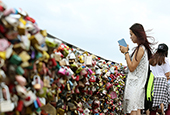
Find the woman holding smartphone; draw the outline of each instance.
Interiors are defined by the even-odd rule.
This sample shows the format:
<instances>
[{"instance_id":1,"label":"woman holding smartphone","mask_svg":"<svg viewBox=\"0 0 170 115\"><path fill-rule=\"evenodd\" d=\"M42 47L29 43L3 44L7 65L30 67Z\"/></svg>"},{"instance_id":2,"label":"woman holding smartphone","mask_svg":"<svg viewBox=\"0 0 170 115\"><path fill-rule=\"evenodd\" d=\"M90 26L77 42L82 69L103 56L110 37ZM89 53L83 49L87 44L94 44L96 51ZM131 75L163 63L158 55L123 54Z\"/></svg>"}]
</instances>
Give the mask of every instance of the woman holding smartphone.
<instances>
[{"instance_id":1,"label":"woman holding smartphone","mask_svg":"<svg viewBox=\"0 0 170 115\"><path fill-rule=\"evenodd\" d=\"M152 50L150 45L154 45L154 44L149 42L147 38L150 36L147 36L144 29L142 25L138 23L134 23L130 28L130 38L134 44L138 44L137 45L134 49L132 55L130 56L128 51L129 47L129 45L126 47L119 45L121 53L123 53L125 56L126 61L129 71L128 70L128 75L126 79L126 82L124 94L124 103L123 101L124 108L124 112L131 115L141 115L141 110L145 109L144 108L145 94L145 85L147 78L149 59L151 58L152 54Z\"/></svg>"}]
</instances>

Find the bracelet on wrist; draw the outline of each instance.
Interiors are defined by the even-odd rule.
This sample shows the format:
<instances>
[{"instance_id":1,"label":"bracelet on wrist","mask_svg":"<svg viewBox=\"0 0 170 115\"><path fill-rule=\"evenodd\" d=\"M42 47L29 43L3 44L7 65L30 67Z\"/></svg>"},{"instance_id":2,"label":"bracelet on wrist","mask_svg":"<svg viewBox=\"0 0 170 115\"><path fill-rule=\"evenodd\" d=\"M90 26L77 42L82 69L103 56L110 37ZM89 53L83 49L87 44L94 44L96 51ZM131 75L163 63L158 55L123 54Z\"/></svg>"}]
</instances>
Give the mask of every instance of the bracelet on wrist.
<instances>
[{"instance_id":1,"label":"bracelet on wrist","mask_svg":"<svg viewBox=\"0 0 170 115\"><path fill-rule=\"evenodd\" d=\"M124 55L125 55L130 52L125 52Z\"/></svg>"}]
</instances>

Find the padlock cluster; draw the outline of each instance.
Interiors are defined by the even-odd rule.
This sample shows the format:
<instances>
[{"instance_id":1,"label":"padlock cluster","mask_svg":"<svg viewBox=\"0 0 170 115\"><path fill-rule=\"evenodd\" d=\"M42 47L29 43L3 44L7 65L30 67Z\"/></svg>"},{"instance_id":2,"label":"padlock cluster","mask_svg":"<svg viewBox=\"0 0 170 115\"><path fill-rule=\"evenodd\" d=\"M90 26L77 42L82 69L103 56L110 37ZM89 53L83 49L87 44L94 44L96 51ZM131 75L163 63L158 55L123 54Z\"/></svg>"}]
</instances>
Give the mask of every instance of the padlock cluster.
<instances>
[{"instance_id":1,"label":"padlock cluster","mask_svg":"<svg viewBox=\"0 0 170 115\"><path fill-rule=\"evenodd\" d=\"M124 65L107 60L69 44L59 39L50 37L46 30L41 30L34 19L28 15L29 14L21 9L10 8L12 9L7 9L6 5L0 0L0 92L0 113L4 113L8 115L29 115L34 113L44 115L94 115L123 115L123 107L122 102L123 98L124 82L126 77L127 69Z\"/></svg>"}]
</instances>

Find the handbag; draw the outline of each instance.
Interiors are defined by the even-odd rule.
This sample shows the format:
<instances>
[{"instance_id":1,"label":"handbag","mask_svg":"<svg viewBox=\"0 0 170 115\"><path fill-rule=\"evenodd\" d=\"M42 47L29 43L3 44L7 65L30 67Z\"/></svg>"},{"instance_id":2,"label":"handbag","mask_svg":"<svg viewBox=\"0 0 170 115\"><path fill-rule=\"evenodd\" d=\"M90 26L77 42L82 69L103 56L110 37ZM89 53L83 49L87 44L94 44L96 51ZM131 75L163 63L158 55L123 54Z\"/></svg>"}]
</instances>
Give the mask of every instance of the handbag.
<instances>
[{"instance_id":1,"label":"handbag","mask_svg":"<svg viewBox=\"0 0 170 115\"><path fill-rule=\"evenodd\" d=\"M145 110L151 109L153 102L153 96L154 82L154 76L151 70L150 69L150 65L148 64L149 65L148 70L147 78L145 86Z\"/></svg>"}]
</instances>

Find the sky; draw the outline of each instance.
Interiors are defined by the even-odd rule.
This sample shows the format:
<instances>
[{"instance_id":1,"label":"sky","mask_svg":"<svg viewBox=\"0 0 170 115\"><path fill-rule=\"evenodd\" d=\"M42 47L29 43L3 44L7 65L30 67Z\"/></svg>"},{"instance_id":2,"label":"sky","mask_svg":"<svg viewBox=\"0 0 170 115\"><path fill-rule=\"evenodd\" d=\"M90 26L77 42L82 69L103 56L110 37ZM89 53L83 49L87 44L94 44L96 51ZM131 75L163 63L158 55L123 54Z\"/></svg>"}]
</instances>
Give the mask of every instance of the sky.
<instances>
[{"instance_id":1,"label":"sky","mask_svg":"<svg viewBox=\"0 0 170 115\"><path fill-rule=\"evenodd\" d=\"M168 0L107 0L1 0L6 4L8 9L11 8L20 8L28 13L29 16L35 19L38 25L41 29L45 30L52 35L66 42L76 46L84 50L112 61L126 65L125 57L119 50L118 40L124 38L127 43L130 49L130 53L132 53L132 49L136 46L130 39L129 28L131 26L135 23L141 23L146 31L152 29L152 31L147 35L153 36L158 43L155 47L160 43L165 43L170 47L170 17L169 13L170 11L169 7L170 1Z\"/></svg>"}]
</instances>

